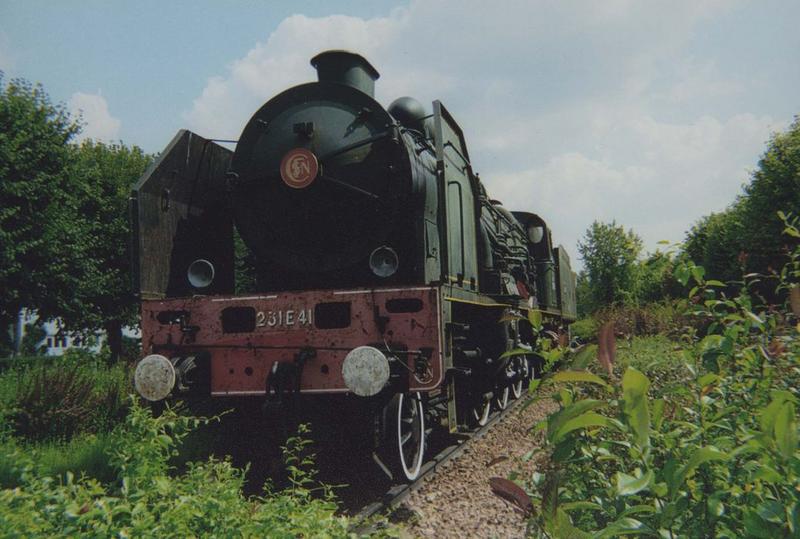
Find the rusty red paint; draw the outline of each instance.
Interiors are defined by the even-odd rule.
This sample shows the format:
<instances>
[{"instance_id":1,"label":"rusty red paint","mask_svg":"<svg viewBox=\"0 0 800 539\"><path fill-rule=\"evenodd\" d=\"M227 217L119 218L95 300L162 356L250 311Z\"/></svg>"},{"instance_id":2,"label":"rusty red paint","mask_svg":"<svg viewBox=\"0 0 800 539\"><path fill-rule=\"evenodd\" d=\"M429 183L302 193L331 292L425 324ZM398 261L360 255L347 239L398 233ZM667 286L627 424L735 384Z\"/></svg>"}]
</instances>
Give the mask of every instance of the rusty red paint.
<instances>
[{"instance_id":1,"label":"rusty red paint","mask_svg":"<svg viewBox=\"0 0 800 539\"><path fill-rule=\"evenodd\" d=\"M393 348L403 347L409 350L430 349L431 379L418 380L409 372L409 389L416 391L429 391L441 385L444 373L441 352L439 289L427 287L392 289L292 292L244 297L222 296L143 301L142 316L143 349L145 353L158 353L174 356L205 350L211 354L211 389L213 395L265 395L266 379L275 361L292 362L302 348L313 347L317 356L305 364L301 380L301 393L347 392L341 373L341 365L347 353L357 346L371 345L384 348L384 340ZM319 329L314 320L316 306L321 303L343 303L350 302L350 326L345 328ZM256 326L250 331L225 334L221 318L223 310L236 307L253 308L256 314ZM420 311L407 313L389 313L385 306L388 300L417 298L423 303ZM179 322L166 323L163 314L159 322L158 314L166 311L189 313L183 328ZM375 315L376 306L381 319L387 320L383 334ZM414 358L400 355L401 360L413 369Z\"/></svg>"}]
</instances>

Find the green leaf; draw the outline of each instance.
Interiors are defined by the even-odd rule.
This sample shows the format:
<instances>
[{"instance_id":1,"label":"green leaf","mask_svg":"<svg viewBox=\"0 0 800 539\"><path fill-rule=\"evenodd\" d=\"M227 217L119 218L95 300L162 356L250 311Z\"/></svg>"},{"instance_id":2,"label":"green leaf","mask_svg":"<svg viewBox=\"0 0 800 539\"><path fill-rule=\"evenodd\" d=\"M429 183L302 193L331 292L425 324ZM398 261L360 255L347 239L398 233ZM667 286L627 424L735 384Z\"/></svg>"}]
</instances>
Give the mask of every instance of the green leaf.
<instances>
[{"instance_id":1,"label":"green leaf","mask_svg":"<svg viewBox=\"0 0 800 539\"><path fill-rule=\"evenodd\" d=\"M621 472L617 472L616 477L616 491L619 496L626 496L635 494L649 487L654 478L654 474L652 470L650 470L639 477L635 477Z\"/></svg>"},{"instance_id":2,"label":"green leaf","mask_svg":"<svg viewBox=\"0 0 800 539\"><path fill-rule=\"evenodd\" d=\"M576 501L563 504L560 506L563 510L568 512L571 511L584 510L601 511L604 509L599 504L591 502L581 501Z\"/></svg>"},{"instance_id":3,"label":"green leaf","mask_svg":"<svg viewBox=\"0 0 800 539\"><path fill-rule=\"evenodd\" d=\"M550 438L566 423L572 419L586 412L600 408L607 405L607 402L594 399L582 399L567 407L561 409L550 416L547 420L547 428L548 438Z\"/></svg>"},{"instance_id":4,"label":"green leaf","mask_svg":"<svg viewBox=\"0 0 800 539\"><path fill-rule=\"evenodd\" d=\"M590 427L612 427L617 428L618 426L612 419L593 412L587 412L568 421L551 437L551 443L559 443L568 434L573 431Z\"/></svg>"},{"instance_id":5,"label":"green leaf","mask_svg":"<svg viewBox=\"0 0 800 539\"><path fill-rule=\"evenodd\" d=\"M760 539L773 539L782 536L780 527L761 518L756 510L750 509L745 512L743 520L745 529L748 537L752 537Z\"/></svg>"},{"instance_id":6,"label":"green leaf","mask_svg":"<svg viewBox=\"0 0 800 539\"><path fill-rule=\"evenodd\" d=\"M529 355L532 353L531 350L522 348L517 348L505 352L501 354L500 359L508 357L524 355Z\"/></svg>"},{"instance_id":7,"label":"green leaf","mask_svg":"<svg viewBox=\"0 0 800 539\"><path fill-rule=\"evenodd\" d=\"M610 387L602 378L586 371L558 371L550 379L553 383L564 382L584 382L597 384L610 389Z\"/></svg>"},{"instance_id":8,"label":"green leaf","mask_svg":"<svg viewBox=\"0 0 800 539\"><path fill-rule=\"evenodd\" d=\"M702 388L718 381L720 377L714 373L709 373L702 376L698 379L698 383Z\"/></svg>"},{"instance_id":9,"label":"green leaf","mask_svg":"<svg viewBox=\"0 0 800 539\"><path fill-rule=\"evenodd\" d=\"M771 401L766 408L761 410L760 425L762 432L771 436L778 414L785 403L795 403L796 399L793 394L788 391L783 390L771 391Z\"/></svg>"},{"instance_id":10,"label":"green leaf","mask_svg":"<svg viewBox=\"0 0 800 539\"><path fill-rule=\"evenodd\" d=\"M763 320L754 313L748 310L745 310L745 315L750 318L753 322L755 322L758 327L763 326L764 323Z\"/></svg>"},{"instance_id":11,"label":"green leaf","mask_svg":"<svg viewBox=\"0 0 800 539\"><path fill-rule=\"evenodd\" d=\"M782 524L785 516L785 511L783 505L774 500L767 500L758 505L756 509L757 514L764 520L773 523Z\"/></svg>"},{"instance_id":12,"label":"green leaf","mask_svg":"<svg viewBox=\"0 0 800 539\"><path fill-rule=\"evenodd\" d=\"M782 482L785 477L772 467L762 463L759 466L751 476L750 479L754 481L759 480L768 483L773 484Z\"/></svg>"},{"instance_id":13,"label":"green leaf","mask_svg":"<svg viewBox=\"0 0 800 539\"><path fill-rule=\"evenodd\" d=\"M713 280L709 280L704 283L708 286L720 287L724 287L726 286L724 282L717 280L715 280L711 279Z\"/></svg>"},{"instance_id":14,"label":"green leaf","mask_svg":"<svg viewBox=\"0 0 800 539\"><path fill-rule=\"evenodd\" d=\"M704 353L709 351L718 349L721 345L723 337L720 335L712 334L714 335L708 335L701 340L698 346L700 353Z\"/></svg>"},{"instance_id":15,"label":"green leaf","mask_svg":"<svg viewBox=\"0 0 800 539\"><path fill-rule=\"evenodd\" d=\"M791 506L787 507L787 522L791 533L796 534L800 531L800 504L796 503L791 503Z\"/></svg>"},{"instance_id":16,"label":"green leaf","mask_svg":"<svg viewBox=\"0 0 800 539\"><path fill-rule=\"evenodd\" d=\"M664 399L656 399L651 402L653 406L651 419L652 423L652 428L657 431L661 429L661 427L664 417L663 412L664 414L665 403Z\"/></svg>"},{"instance_id":17,"label":"green leaf","mask_svg":"<svg viewBox=\"0 0 800 539\"><path fill-rule=\"evenodd\" d=\"M590 363L593 363L597 352L598 347L596 344L592 344L582 347L573 357L571 363L571 368L574 370L586 369Z\"/></svg>"},{"instance_id":18,"label":"green leaf","mask_svg":"<svg viewBox=\"0 0 800 539\"><path fill-rule=\"evenodd\" d=\"M626 535L631 535L654 534L654 531L641 521L628 517L624 517L612 523L598 533L593 535L591 539L602 539Z\"/></svg>"},{"instance_id":19,"label":"green leaf","mask_svg":"<svg viewBox=\"0 0 800 539\"><path fill-rule=\"evenodd\" d=\"M693 266L691 269L692 276L698 284L703 284L703 280L705 273L705 269L701 266Z\"/></svg>"},{"instance_id":20,"label":"green leaf","mask_svg":"<svg viewBox=\"0 0 800 539\"><path fill-rule=\"evenodd\" d=\"M549 534L553 537L576 539L587 539L591 536L587 533L575 527L567 513L563 509L559 508L556 512L555 518L551 521L550 526L546 527Z\"/></svg>"},{"instance_id":21,"label":"green leaf","mask_svg":"<svg viewBox=\"0 0 800 539\"><path fill-rule=\"evenodd\" d=\"M626 508L619 516L624 517L636 514L647 513L654 513L658 510L652 505L637 505Z\"/></svg>"},{"instance_id":22,"label":"green leaf","mask_svg":"<svg viewBox=\"0 0 800 539\"><path fill-rule=\"evenodd\" d=\"M647 394L650 382L646 376L634 368L628 368L623 376L622 382L623 392L623 409L628 425L636 435L636 441L640 448L646 448L649 444L650 419L648 407Z\"/></svg>"},{"instance_id":23,"label":"green leaf","mask_svg":"<svg viewBox=\"0 0 800 539\"><path fill-rule=\"evenodd\" d=\"M674 273L676 279L682 286L686 286L690 275L690 271L688 266L684 264L681 264L676 266Z\"/></svg>"},{"instance_id":24,"label":"green leaf","mask_svg":"<svg viewBox=\"0 0 800 539\"><path fill-rule=\"evenodd\" d=\"M532 327L539 330L542 327L543 315L541 311L532 309L528 311L528 319Z\"/></svg>"},{"instance_id":25,"label":"green leaf","mask_svg":"<svg viewBox=\"0 0 800 539\"><path fill-rule=\"evenodd\" d=\"M708 498L707 505L709 514L715 517L719 517L723 515L725 510L725 507L718 494L714 494Z\"/></svg>"},{"instance_id":26,"label":"green leaf","mask_svg":"<svg viewBox=\"0 0 800 539\"><path fill-rule=\"evenodd\" d=\"M784 402L775 417L774 428L774 438L779 452L785 461L792 458L798 446L798 427L795 418L795 413L794 408L791 402Z\"/></svg>"},{"instance_id":27,"label":"green leaf","mask_svg":"<svg viewBox=\"0 0 800 539\"><path fill-rule=\"evenodd\" d=\"M673 496L682 485L688 476L699 466L707 462L727 460L729 455L712 446L700 447L694 451L685 465L681 467L673 477L670 486L670 491Z\"/></svg>"}]
</instances>

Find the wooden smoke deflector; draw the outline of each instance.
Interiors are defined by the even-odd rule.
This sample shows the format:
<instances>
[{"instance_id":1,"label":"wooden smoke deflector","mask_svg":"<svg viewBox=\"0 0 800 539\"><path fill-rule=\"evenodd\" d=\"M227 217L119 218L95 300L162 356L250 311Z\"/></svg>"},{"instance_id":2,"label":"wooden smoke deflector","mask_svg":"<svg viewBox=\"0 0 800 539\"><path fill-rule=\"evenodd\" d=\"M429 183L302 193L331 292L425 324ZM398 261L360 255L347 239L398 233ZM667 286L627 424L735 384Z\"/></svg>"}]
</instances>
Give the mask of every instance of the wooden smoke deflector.
<instances>
[{"instance_id":1,"label":"wooden smoke deflector","mask_svg":"<svg viewBox=\"0 0 800 539\"><path fill-rule=\"evenodd\" d=\"M187 130L181 130L135 185L131 198L131 213L133 280L133 290L143 299L189 296L196 294L217 294L234 293L233 226L231 214L228 210L225 175L229 168L233 152ZM213 284L201 290L193 289L187 279L187 268L196 258L210 261L216 270Z\"/></svg>"}]
</instances>

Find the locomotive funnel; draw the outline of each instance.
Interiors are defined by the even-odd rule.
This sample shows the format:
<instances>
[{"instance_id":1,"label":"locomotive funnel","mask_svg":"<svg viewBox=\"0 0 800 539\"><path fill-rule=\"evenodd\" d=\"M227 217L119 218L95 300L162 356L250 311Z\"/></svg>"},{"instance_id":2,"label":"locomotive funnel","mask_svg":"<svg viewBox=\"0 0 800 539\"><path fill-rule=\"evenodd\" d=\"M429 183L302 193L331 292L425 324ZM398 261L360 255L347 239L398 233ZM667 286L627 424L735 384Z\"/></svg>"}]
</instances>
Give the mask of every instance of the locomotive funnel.
<instances>
[{"instance_id":1,"label":"locomotive funnel","mask_svg":"<svg viewBox=\"0 0 800 539\"><path fill-rule=\"evenodd\" d=\"M332 50L322 52L311 59L311 65L317 70L319 82L332 82L347 85L357 89L374 98L375 81L380 76L377 70L361 55L342 50Z\"/></svg>"}]
</instances>

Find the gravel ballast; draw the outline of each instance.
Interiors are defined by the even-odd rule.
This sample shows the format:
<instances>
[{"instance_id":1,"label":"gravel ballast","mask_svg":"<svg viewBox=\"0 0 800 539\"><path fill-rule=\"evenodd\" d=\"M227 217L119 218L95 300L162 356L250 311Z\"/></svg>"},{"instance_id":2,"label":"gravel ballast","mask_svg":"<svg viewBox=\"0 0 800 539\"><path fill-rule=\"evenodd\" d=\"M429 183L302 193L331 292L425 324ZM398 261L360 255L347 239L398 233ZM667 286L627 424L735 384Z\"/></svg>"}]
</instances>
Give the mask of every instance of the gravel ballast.
<instances>
[{"instance_id":1,"label":"gravel ballast","mask_svg":"<svg viewBox=\"0 0 800 539\"><path fill-rule=\"evenodd\" d=\"M491 477L506 477L515 470L523 477L528 477L541 466L541 456L524 461L523 456L541 445L543 433L530 428L556 409L556 404L548 399L542 399L524 409L520 406L504 417L481 438L472 441L462 454L445 464L441 470L411 495L403 504L404 513L410 515L404 526L414 536L432 538L497 537L524 537L527 523L521 512L510 503L498 497L492 492L489 482Z\"/></svg>"}]
</instances>

